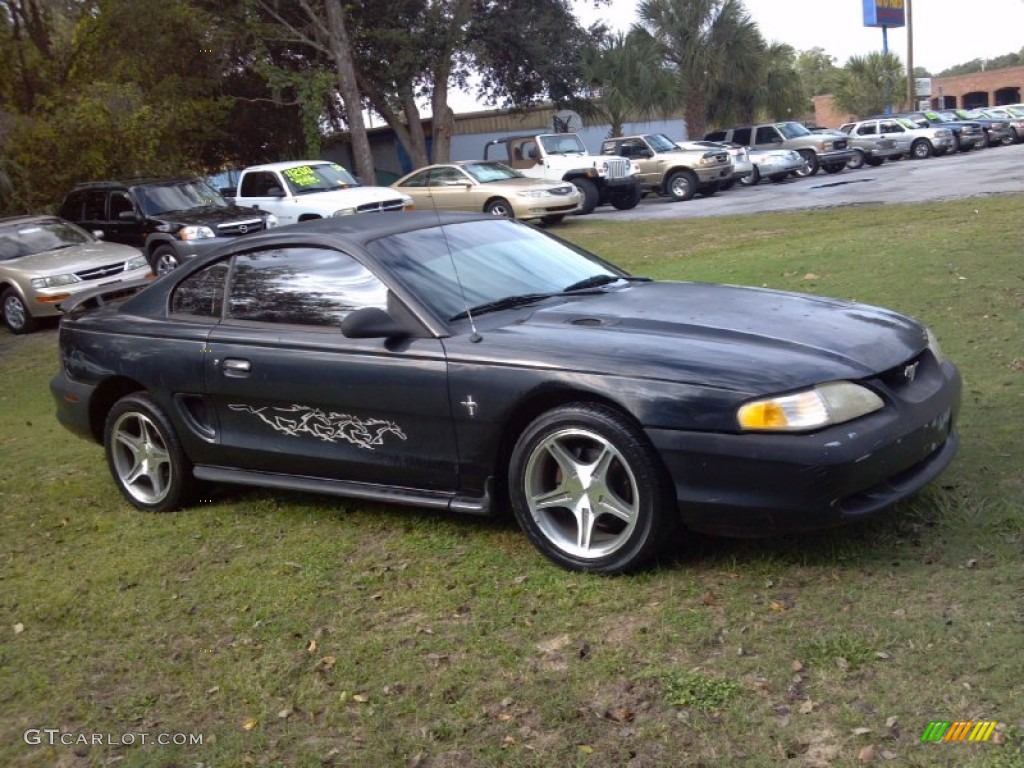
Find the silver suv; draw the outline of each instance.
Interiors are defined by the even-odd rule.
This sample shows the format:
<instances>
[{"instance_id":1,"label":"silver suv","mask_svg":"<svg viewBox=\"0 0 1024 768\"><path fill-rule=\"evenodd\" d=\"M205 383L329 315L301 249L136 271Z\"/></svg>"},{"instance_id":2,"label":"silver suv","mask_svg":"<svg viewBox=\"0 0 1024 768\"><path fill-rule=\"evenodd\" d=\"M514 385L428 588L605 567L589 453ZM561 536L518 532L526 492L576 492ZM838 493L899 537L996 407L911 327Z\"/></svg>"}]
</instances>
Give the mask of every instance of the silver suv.
<instances>
[{"instance_id":1,"label":"silver suv","mask_svg":"<svg viewBox=\"0 0 1024 768\"><path fill-rule=\"evenodd\" d=\"M704 138L710 141L732 142L757 149L791 149L797 151L804 159L804 166L796 173L800 176L812 176L822 169L829 173L839 173L853 156L848 135L838 132L813 132L800 123L792 121L753 125L709 132Z\"/></svg>"},{"instance_id":2,"label":"silver suv","mask_svg":"<svg viewBox=\"0 0 1024 768\"><path fill-rule=\"evenodd\" d=\"M863 152L863 162L869 165L878 165L884 160L873 156L867 148L877 141L888 141L894 143L895 151L891 155L924 159L934 155L942 155L952 150L954 145L953 134L950 129L937 126L922 127L905 118L895 117L874 118L841 125L839 130L849 135L855 152Z\"/></svg>"}]
</instances>

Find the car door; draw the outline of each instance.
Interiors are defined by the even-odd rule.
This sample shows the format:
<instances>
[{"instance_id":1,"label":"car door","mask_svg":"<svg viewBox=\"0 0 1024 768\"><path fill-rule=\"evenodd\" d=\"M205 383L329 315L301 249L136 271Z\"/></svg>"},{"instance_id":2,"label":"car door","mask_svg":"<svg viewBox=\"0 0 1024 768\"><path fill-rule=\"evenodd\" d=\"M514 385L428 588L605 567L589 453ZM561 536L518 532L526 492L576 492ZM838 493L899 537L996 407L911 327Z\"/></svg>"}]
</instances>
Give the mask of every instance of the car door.
<instances>
[{"instance_id":1,"label":"car door","mask_svg":"<svg viewBox=\"0 0 1024 768\"><path fill-rule=\"evenodd\" d=\"M278 219L280 225L296 223L298 214L295 207L283 204L282 201L288 190L283 179L274 171L246 171L242 177L239 187L236 202L241 205L258 208L274 214Z\"/></svg>"},{"instance_id":2,"label":"car door","mask_svg":"<svg viewBox=\"0 0 1024 768\"><path fill-rule=\"evenodd\" d=\"M464 172L457 168L448 166L430 168L427 183L425 204L438 209L471 212L478 212L482 211L486 195ZM425 199L422 194L420 200Z\"/></svg>"},{"instance_id":3,"label":"car door","mask_svg":"<svg viewBox=\"0 0 1024 768\"><path fill-rule=\"evenodd\" d=\"M913 137L909 133L900 123L894 120L881 120L879 123L879 130L881 138L886 138L894 140L898 149L905 153L909 152Z\"/></svg>"},{"instance_id":4,"label":"car door","mask_svg":"<svg viewBox=\"0 0 1024 768\"><path fill-rule=\"evenodd\" d=\"M223 321L211 330L206 357L206 392L217 419L219 438L230 466L257 471L437 490L455 489L457 477L455 440L447 389L447 365L440 339L424 337L392 341L381 339L349 339L340 332L341 319L358 307L386 307L395 301L383 283L352 256L326 247L290 246L235 255L228 280Z\"/></svg>"},{"instance_id":5,"label":"car door","mask_svg":"<svg viewBox=\"0 0 1024 768\"><path fill-rule=\"evenodd\" d=\"M105 238L109 241L142 248L145 246L145 229L143 217L129 193L121 190L113 190L108 193L107 204L107 220L104 225Z\"/></svg>"},{"instance_id":6,"label":"car door","mask_svg":"<svg viewBox=\"0 0 1024 768\"><path fill-rule=\"evenodd\" d=\"M661 180L660 162L657 156L642 139L625 139L621 141L620 154L638 164L640 171L641 183L648 186L658 186Z\"/></svg>"}]
</instances>

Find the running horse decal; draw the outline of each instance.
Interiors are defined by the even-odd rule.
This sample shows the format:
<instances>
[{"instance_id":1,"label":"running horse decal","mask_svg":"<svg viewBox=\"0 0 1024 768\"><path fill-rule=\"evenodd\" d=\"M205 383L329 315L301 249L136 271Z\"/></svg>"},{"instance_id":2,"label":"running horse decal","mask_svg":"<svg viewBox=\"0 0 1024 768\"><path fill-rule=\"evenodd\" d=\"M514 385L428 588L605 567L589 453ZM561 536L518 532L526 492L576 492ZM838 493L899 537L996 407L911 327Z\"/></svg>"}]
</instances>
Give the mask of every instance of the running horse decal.
<instances>
[{"instance_id":1,"label":"running horse decal","mask_svg":"<svg viewBox=\"0 0 1024 768\"><path fill-rule=\"evenodd\" d=\"M229 404L229 409L255 415L276 431L293 436L309 435L330 443L344 440L362 449L374 450L375 446L383 445L384 435L391 433L401 440L407 439L401 428L393 422L379 419L361 419L352 415L333 412L328 413L316 408L299 405L284 407L257 407L241 404Z\"/></svg>"}]
</instances>

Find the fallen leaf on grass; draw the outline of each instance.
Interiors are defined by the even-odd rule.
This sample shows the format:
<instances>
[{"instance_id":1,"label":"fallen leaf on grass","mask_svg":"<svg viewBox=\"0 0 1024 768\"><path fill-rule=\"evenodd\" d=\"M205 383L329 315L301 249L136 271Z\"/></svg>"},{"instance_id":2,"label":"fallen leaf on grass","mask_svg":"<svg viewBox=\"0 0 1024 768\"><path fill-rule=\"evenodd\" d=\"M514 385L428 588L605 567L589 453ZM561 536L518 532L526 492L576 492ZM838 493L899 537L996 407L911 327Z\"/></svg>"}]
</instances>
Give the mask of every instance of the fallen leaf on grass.
<instances>
[{"instance_id":1,"label":"fallen leaf on grass","mask_svg":"<svg viewBox=\"0 0 1024 768\"><path fill-rule=\"evenodd\" d=\"M331 670L336 663L336 657L332 656L325 656L317 662L314 668L318 673L323 673Z\"/></svg>"},{"instance_id":2,"label":"fallen leaf on grass","mask_svg":"<svg viewBox=\"0 0 1024 768\"><path fill-rule=\"evenodd\" d=\"M709 589L702 595L701 600L701 604L705 606L709 606L717 604L718 599L717 595L713 591Z\"/></svg>"},{"instance_id":3,"label":"fallen leaf on grass","mask_svg":"<svg viewBox=\"0 0 1024 768\"><path fill-rule=\"evenodd\" d=\"M14 624L13 628L14 634L21 634L24 630L24 626L21 622Z\"/></svg>"},{"instance_id":4,"label":"fallen leaf on grass","mask_svg":"<svg viewBox=\"0 0 1024 768\"><path fill-rule=\"evenodd\" d=\"M611 710L606 710L604 714L604 718L620 723L630 722L635 718L635 713L627 708L622 707Z\"/></svg>"},{"instance_id":5,"label":"fallen leaf on grass","mask_svg":"<svg viewBox=\"0 0 1024 768\"><path fill-rule=\"evenodd\" d=\"M862 727L852 728L851 733L854 735L864 735L868 734L872 732L872 728Z\"/></svg>"},{"instance_id":6,"label":"fallen leaf on grass","mask_svg":"<svg viewBox=\"0 0 1024 768\"><path fill-rule=\"evenodd\" d=\"M249 731L253 730L258 724L258 720L255 718L249 718L243 722L242 727L244 730Z\"/></svg>"},{"instance_id":7,"label":"fallen leaf on grass","mask_svg":"<svg viewBox=\"0 0 1024 768\"><path fill-rule=\"evenodd\" d=\"M294 711L290 706L281 710L277 714L278 718L282 719L286 719L292 715Z\"/></svg>"},{"instance_id":8,"label":"fallen leaf on grass","mask_svg":"<svg viewBox=\"0 0 1024 768\"><path fill-rule=\"evenodd\" d=\"M594 748L589 745L578 745L578 750L585 754L591 754L594 752Z\"/></svg>"},{"instance_id":9,"label":"fallen leaf on grass","mask_svg":"<svg viewBox=\"0 0 1024 768\"><path fill-rule=\"evenodd\" d=\"M802 702L799 706L798 710L800 714L807 714L811 713L816 703L809 699Z\"/></svg>"},{"instance_id":10,"label":"fallen leaf on grass","mask_svg":"<svg viewBox=\"0 0 1024 768\"><path fill-rule=\"evenodd\" d=\"M797 660L794 660L791 665L791 669L795 672L801 672L804 668L803 663Z\"/></svg>"},{"instance_id":11,"label":"fallen leaf on grass","mask_svg":"<svg viewBox=\"0 0 1024 768\"><path fill-rule=\"evenodd\" d=\"M870 763L874 758L874 748L871 744L862 748L858 753L858 761L862 763Z\"/></svg>"},{"instance_id":12,"label":"fallen leaf on grass","mask_svg":"<svg viewBox=\"0 0 1024 768\"><path fill-rule=\"evenodd\" d=\"M306 648L307 652L311 654L315 653L318 647L317 643L315 639L311 639L308 644Z\"/></svg>"},{"instance_id":13,"label":"fallen leaf on grass","mask_svg":"<svg viewBox=\"0 0 1024 768\"><path fill-rule=\"evenodd\" d=\"M365 703L369 701L369 699L366 695L360 694L353 694L352 699L354 702L361 703Z\"/></svg>"}]
</instances>

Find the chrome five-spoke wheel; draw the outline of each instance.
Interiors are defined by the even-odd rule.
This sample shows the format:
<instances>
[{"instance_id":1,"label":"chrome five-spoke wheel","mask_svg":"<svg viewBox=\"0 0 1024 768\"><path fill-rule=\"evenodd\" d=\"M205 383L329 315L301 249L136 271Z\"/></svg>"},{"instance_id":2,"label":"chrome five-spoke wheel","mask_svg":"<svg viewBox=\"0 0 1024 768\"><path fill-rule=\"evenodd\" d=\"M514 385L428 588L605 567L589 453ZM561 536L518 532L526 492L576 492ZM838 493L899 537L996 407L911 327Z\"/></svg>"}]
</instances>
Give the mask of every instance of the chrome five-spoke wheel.
<instances>
[{"instance_id":1,"label":"chrome five-spoke wheel","mask_svg":"<svg viewBox=\"0 0 1024 768\"><path fill-rule=\"evenodd\" d=\"M569 569L613 573L635 569L648 560L666 540L665 534L678 515L667 493L659 460L638 428L619 412L604 406L579 404L560 407L539 416L525 431L516 445L510 467L510 492L517 519L534 544L548 557Z\"/></svg>"},{"instance_id":2,"label":"chrome five-spoke wheel","mask_svg":"<svg viewBox=\"0 0 1024 768\"><path fill-rule=\"evenodd\" d=\"M190 465L184 454L168 419L155 403L145 394L134 394L123 398L117 402L107 417L104 439L108 462L114 480L125 497L137 507L151 511L170 511L184 503L193 485Z\"/></svg>"}]
</instances>

